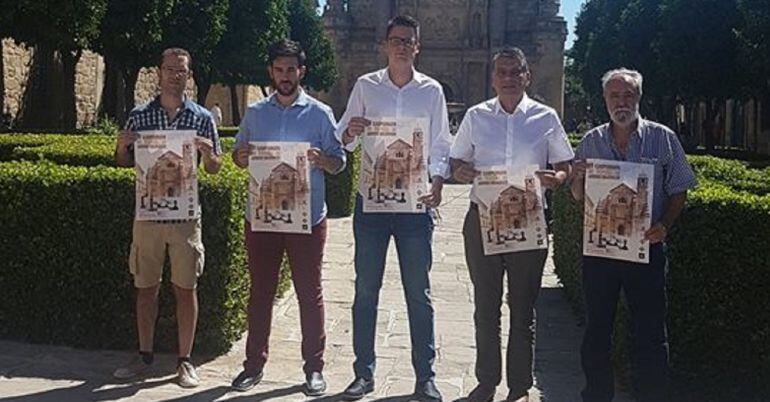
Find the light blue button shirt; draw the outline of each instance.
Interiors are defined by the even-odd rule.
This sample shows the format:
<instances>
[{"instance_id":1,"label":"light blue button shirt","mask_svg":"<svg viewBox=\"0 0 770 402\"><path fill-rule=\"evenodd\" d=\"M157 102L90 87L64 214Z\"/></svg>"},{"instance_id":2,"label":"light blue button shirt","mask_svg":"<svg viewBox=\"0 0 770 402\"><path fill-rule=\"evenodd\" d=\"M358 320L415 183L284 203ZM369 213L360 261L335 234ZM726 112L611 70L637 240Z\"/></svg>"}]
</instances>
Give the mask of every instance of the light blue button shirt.
<instances>
[{"instance_id":1,"label":"light blue button shirt","mask_svg":"<svg viewBox=\"0 0 770 402\"><path fill-rule=\"evenodd\" d=\"M637 130L631 136L625 157L616 147L609 131L609 123L595 128L586 133L576 149L576 158L581 160L592 158L651 164L654 166L654 171L652 220L653 224L659 221L664 213L665 204L670 196L687 191L696 185L695 175L686 160L684 151L675 133L666 126L640 118Z\"/></svg>"},{"instance_id":2,"label":"light blue button shirt","mask_svg":"<svg viewBox=\"0 0 770 402\"><path fill-rule=\"evenodd\" d=\"M341 159L343 163L340 170L344 169L346 156L341 144L335 136L336 122L330 107L301 91L293 104L284 108L273 95L249 106L241 123L236 138L236 147L244 142L259 141L308 142L311 148L318 148L327 156ZM311 167L310 179L311 195L311 215L312 225L317 225L325 218L327 211L325 200L325 172L319 168Z\"/></svg>"}]
</instances>

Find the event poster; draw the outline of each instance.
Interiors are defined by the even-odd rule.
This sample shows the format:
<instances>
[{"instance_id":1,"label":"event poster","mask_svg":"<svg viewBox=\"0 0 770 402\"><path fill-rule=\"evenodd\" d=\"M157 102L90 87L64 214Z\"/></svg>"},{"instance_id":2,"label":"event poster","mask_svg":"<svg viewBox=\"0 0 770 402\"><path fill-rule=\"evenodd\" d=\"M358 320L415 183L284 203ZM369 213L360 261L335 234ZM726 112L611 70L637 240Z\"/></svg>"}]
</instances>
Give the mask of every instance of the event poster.
<instances>
[{"instance_id":1,"label":"event poster","mask_svg":"<svg viewBox=\"0 0 770 402\"><path fill-rule=\"evenodd\" d=\"M310 199L310 169L307 156L310 145L306 142L249 142L250 150L248 167L249 177L248 215L252 231L310 234L312 230Z\"/></svg>"},{"instance_id":2,"label":"event poster","mask_svg":"<svg viewBox=\"0 0 770 402\"><path fill-rule=\"evenodd\" d=\"M424 118L384 118L373 120L362 135L362 151L359 178L359 191L363 198L363 212L381 212L385 213L400 212L415 213L424 211L425 207L418 199L427 193L427 174L425 148L425 136L428 132L428 120Z\"/></svg>"},{"instance_id":3,"label":"event poster","mask_svg":"<svg viewBox=\"0 0 770 402\"><path fill-rule=\"evenodd\" d=\"M540 182L535 173L540 168L536 165L529 165L516 170L502 165L479 170L479 175L475 178L473 186L473 198L478 205L483 248L485 255L491 255L521 251L547 248L547 230Z\"/></svg>"},{"instance_id":4,"label":"event poster","mask_svg":"<svg viewBox=\"0 0 770 402\"><path fill-rule=\"evenodd\" d=\"M644 234L651 226L651 213L654 169L653 165L597 159L587 159L585 193L583 251L584 255L616 259L640 263L649 263L649 242L644 240Z\"/></svg>"},{"instance_id":5,"label":"event poster","mask_svg":"<svg viewBox=\"0 0 770 402\"><path fill-rule=\"evenodd\" d=\"M164 130L160 131L141 131L134 147L136 182L136 196L135 219L139 221L161 221L200 218L200 209L198 199L197 170L197 153L195 143L196 132L184 130Z\"/></svg>"}]
</instances>

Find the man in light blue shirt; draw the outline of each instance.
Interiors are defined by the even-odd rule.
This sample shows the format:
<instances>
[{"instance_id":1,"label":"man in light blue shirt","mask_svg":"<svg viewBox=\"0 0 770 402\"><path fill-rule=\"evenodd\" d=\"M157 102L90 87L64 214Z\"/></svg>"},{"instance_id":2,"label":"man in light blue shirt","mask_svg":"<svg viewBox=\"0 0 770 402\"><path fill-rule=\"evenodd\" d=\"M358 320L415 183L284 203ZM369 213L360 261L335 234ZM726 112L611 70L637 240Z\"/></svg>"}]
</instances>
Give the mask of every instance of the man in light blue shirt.
<instances>
[{"instance_id":1,"label":"man in light blue shirt","mask_svg":"<svg viewBox=\"0 0 770 402\"><path fill-rule=\"evenodd\" d=\"M584 256L582 265L586 315L586 329L581 349L582 366L586 379L586 386L582 392L583 402L610 402L614 396L614 380L611 360L612 336L616 306L622 288L630 312L631 348L633 377L636 400L643 402L664 402L668 400L667 389L669 367L667 338L665 281L667 262L663 244L670 229L684 207L688 190L696 185L694 173L686 161L683 149L675 133L664 125L643 119L639 114L639 106L642 93L642 77L639 72L626 69L609 70L602 79L603 94L610 121L587 132L576 149L576 162L571 187L573 197L583 201L586 165L585 159L591 158L649 164L653 165L654 171L651 218L652 226L645 234L645 240L650 242L649 263L643 264L597 257Z\"/></svg>"},{"instance_id":2,"label":"man in light blue shirt","mask_svg":"<svg viewBox=\"0 0 770 402\"><path fill-rule=\"evenodd\" d=\"M311 166L310 181L312 234L308 235L265 232L252 232L248 214L245 226L245 239L251 283L251 290L248 308L248 332L244 370L233 380L232 387L241 391L249 390L262 379L263 368L267 360L273 302L284 252L288 254L294 287L299 300L302 337L302 355L305 362L303 369L306 375L305 393L312 396L322 394L327 387L322 372L324 365L323 355L325 346L324 315L321 281L321 267L326 234L326 215L324 173L336 174L345 167L345 153L335 135L336 123L331 108L306 94L298 85L305 73L305 55L298 43L285 39L272 44L269 50L268 70L275 92L267 98L249 107L240 126L233 155L234 163L243 169L248 167L249 141L307 142L311 145L307 156Z\"/></svg>"}]
</instances>

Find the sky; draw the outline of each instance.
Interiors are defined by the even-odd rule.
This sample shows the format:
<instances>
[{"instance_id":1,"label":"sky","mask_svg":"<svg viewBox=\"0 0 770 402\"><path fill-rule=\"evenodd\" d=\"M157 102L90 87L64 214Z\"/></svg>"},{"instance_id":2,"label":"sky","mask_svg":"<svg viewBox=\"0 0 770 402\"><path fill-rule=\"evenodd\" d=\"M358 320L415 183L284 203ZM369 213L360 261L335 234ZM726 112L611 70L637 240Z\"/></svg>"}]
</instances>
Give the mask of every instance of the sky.
<instances>
[{"instance_id":1,"label":"sky","mask_svg":"<svg viewBox=\"0 0 770 402\"><path fill-rule=\"evenodd\" d=\"M586 0L561 0L561 5L560 14L564 17L567 22L568 28L568 36L565 45L565 49L571 48L574 40L574 33L575 19L580 9L580 5ZM326 0L319 0L321 10L326 2Z\"/></svg>"}]
</instances>

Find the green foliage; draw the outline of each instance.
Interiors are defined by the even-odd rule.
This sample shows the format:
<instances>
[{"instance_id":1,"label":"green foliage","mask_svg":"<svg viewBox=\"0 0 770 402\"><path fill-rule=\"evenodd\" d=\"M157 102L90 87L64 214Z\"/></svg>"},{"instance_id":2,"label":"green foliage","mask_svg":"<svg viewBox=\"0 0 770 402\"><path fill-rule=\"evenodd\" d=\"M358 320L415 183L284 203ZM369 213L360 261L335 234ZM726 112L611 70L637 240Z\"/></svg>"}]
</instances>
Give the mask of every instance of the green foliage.
<instances>
[{"instance_id":1,"label":"green foliage","mask_svg":"<svg viewBox=\"0 0 770 402\"><path fill-rule=\"evenodd\" d=\"M708 157L689 157L699 179L699 188L690 192L686 209L667 240L670 263L668 283L671 359L677 382L677 401L703 400L712 401L761 401L770 397L770 388L765 380L770 373L770 312L765 308L766 290L770 284L770 276L768 272L770 225L770 170L757 171L745 168L741 162ZM554 263L556 271L570 300L582 311L581 257L582 253L582 206L572 200L566 188L554 193L553 208ZM616 367L622 371L628 368L628 346L625 325L627 314L621 307L616 324L615 347Z\"/></svg>"},{"instance_id":2,"label":"green foliage","mask_svg":"<svg viewBox=\"0 0 770 402\"><path fill-rule=\"evenodd\" d=\"M88 48L99 34L99 23L104 15L106 8L106 0L91 0L69 1L64 2L53 0L20 0L3 4L3 8L7 10L9 20L13 22L8 28L11 37L18 41L22 41L33 46L44 45L66 52L81 50Z\"/></svg>"},{"instance_id":3,"label":"green foliage","mask_svg":"<svg viewBox=\"0 0 770 402\"><path fill-rule=\"evenodd\" d=\"M289 0L289 23L291 31L291 39L299 42L305 51L307 58L306 64L307 72L302 85L317 91L327 90L333 86L337 78L337 73L334 48L330 40L326 35L323 28L323 21L317 12L315 0Z\"/></svg>"},{"instance_id":4,"label":"green foliage","mask_svg":"<svg viewBox=\"0 0 770 402\"><path fill-rule=\"evenodd\" d=\"M286 36L288 29L286 6L285 0L230 0L226 30L215 50L214 64L216 81L229 85L244 84L269 85L270 81L267 71L267 49L271 43Z\"/></svg>"},{"instance_id":5,"label":"green foliage","mask_svg":"<svg viewBox=\"0 0 770 402\"><path fill-rule=\"evenodd\" d=\"M337 175L327 175L325 180L326 184L326 201L328 209L328 216L332 218L350 216L353 212L358 185L358 172L360 153L360 147L353 152L347 152L347 161L345 169Z\"/></svg>"}]
</instances>

